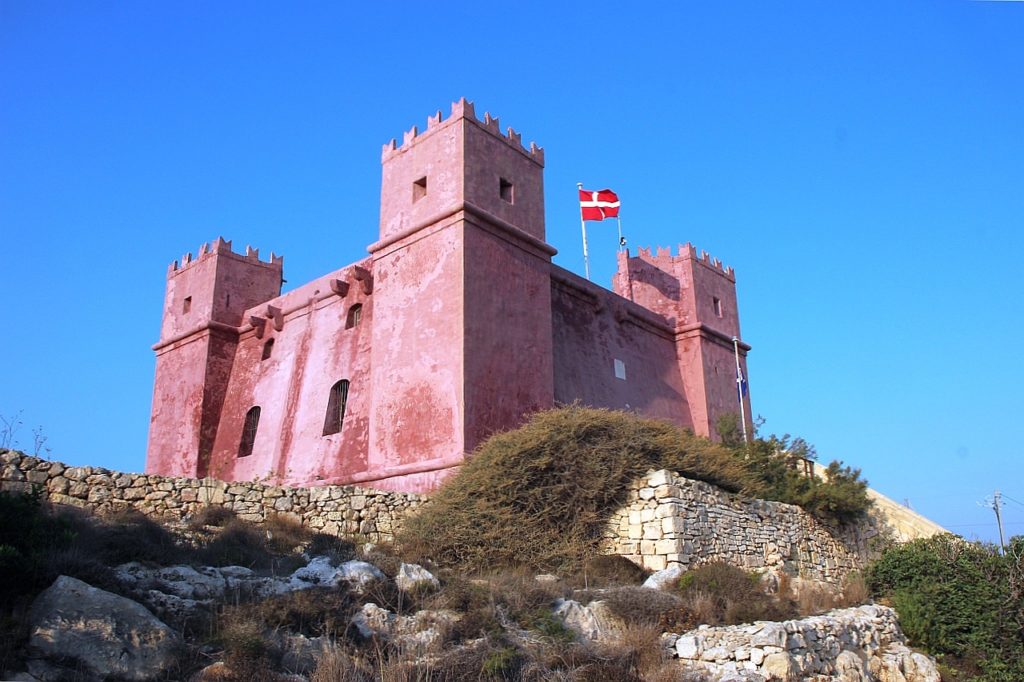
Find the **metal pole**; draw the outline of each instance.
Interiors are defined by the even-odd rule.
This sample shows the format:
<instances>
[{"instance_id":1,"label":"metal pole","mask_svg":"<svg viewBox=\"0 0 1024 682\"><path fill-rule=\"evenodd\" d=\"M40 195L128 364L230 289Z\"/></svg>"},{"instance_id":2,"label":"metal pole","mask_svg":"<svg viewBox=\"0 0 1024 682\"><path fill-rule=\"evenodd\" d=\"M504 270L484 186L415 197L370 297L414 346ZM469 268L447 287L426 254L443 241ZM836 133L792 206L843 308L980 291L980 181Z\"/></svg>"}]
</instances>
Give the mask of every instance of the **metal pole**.
<instances>
[{"instance_id":1,"label":"metal pole","mask_svg":"<svg viewBox=\"0 0 1024 682\"><path fill-rule=\"evenodd\" d=\"M1005 554L1004 534L1000 511L1001 497L1001 492L997 490L994 492L993 507L995 512L999 534L1000 548L1000 553Z\"/></svg>"},{"instance_id":2,"label":"metal pole","mask_svg":"<svg viewBox=\"0 0 1024 682\"><path fill-rule=\"evenodd\" d=\"M617 215L618 234L619 244L619 250L620 252L624 250L623 239L621 227L621 218Z\"/></svg>"},{"instance_id":3,"label":"metal pole","mask_svg":"<svg viewBox=\"0 0 1024 682\"><path fill-rule=\"evenodd\" d=\"M738 339L735 335L732 339L734 346L734 351L736 370L737 391L740 404L740 412L743 437L745 446L749 444L745 415L745 403L743 395L742 377L738 347Z\"/></svg>"},{"instance_id":4,"label":"metal pole","mask_svg":"<svg viewBox=\"0 0 1024 682\"><path fill-rule=\"evenodd\" d=\"M580 208L583 251L585 266L585 274L588 281L590 280L589 259L588 254L587 233L586 235L585 223L582 212L582 204ZM582 183L577 183L578 189L582 191L583 187Z\"/></svg>"}]
</instances>

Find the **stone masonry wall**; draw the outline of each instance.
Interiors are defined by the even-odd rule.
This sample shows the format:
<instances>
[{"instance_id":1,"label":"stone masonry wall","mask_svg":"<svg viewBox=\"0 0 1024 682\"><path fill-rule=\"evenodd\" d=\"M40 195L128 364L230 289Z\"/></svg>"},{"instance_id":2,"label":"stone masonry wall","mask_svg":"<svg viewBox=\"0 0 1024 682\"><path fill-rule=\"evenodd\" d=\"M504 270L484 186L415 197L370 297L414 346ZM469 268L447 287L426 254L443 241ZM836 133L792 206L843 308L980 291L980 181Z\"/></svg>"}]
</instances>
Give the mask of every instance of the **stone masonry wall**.
<instances>
[{"instance_id":1,"label":"stone masonry wall","mask_svg":"<svg viewBox=\"0 0 1024 682\"><path fill-rule=\"evenodd\" d=\"M647 569L660 570L675 564L685 569L702 563L721 561L750 570L762 569L823 583L838 584L852 571L862 569L870 553L869 541L880 533L871 519L860 525L838 528L828 527L797 506L733 495L706 483L690 480L663 470L649 473L631 486L626 504L610 521L605 545L609 553L621 554Z\"/></svg>"},{"instance_id":2,"label":"stone masonry wall","mask_svg":"<svg viewBox=\"0 0 1024 682\"><path fill-rule=\"evenodd\" d=\"M39 485L49 502L83 508L102 513L132 508L150 516L184 518L206 506L223 506L236 512L240 518L259 523L274 514L291 515L313 530L333 534L360 534L375 542L391 540L401 518L425 499L423 495L388 492L350 486L328 486L310 489L269 486L254 482L227 483L213 479L188 479L116 472L97 467L69 467L59 462L43 460L15 451L0 451L0 490L10 492L27 492Z\"/></svg>"},{"instance_id":3,"label":"stone masonry wall","mask_svg":"<svg viewBox=\"0 0 1024 682\"><path fill-rule=\"evenodd\" d=\"M796 506L735 496L705 483L685 479L667 471L650 472L631 486L626 505L613 516L608 528L605 551L620 554L649 569L659 570L675 564L684 569L718 559L746 569L763 569L837 586L850 571L862 568L869 555L869 539L878 534L875 523L840 529L827 527ZM240 518L259 523L274 514L290 515L312 530L338 535L361 535L374 542L392 540L402 518L426 500L425 495L389 492L351 486L296 488L265 485L258 482L231 482L122 473L96 467L73 467L11 451L0 450L0 491L26 492L39 485L49 502L84 508L101 513L133 508L147 515L183 519L207 506L223 506L236 512Z\"/></svg>"},{"instance_id":4,"label":"stone masonry wall","mask_svg":"<svg viewBox=\"0 0 1024 682\"><path fill-rule=\"evenodd\" d=\"M907 647L894 610L883 606L869 605L833 611L824 615L782 622L759 622L744 625L713 627L705 626L681 635L666 635L664 642L687 669L703 671L709 679L752 680L813 680L845 682L862 682L868 680L902 680L906 682L939 682L940 678L933 660Z\"/></svg>"}]
</instances>

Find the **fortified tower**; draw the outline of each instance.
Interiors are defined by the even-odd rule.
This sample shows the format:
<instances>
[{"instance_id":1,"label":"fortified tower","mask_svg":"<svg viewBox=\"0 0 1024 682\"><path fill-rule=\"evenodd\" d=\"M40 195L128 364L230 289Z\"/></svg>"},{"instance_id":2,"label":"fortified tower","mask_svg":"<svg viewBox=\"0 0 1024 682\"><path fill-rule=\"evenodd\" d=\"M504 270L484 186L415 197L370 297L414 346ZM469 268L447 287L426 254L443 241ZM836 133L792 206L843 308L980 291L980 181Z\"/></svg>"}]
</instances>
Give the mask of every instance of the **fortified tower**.
<instances>
[{"instance_id":1,"label":"fortified tower","mask_svg":"<svg viewBox=\"0 0 1024 682\"><path fill-rule=\"evenodd\" d=\"M496 118L477 120L472 103L463 99L453 104L447 120L438 112L428 119L425 132L412 127L399 147L394 139L382 149L380 240L369 247L376 283L375 318L389 324L374 324L371 357L373 391L368 465L391 476L403 476L405 488L430 489L489 433L519 424L525 415L553 404L550 260L555 250L544 242L543 150L532 144L527 150L511 127L503 133Z\"/></svg>"},{"instance_id":2,"label":"fortified tower","mask_svg":"<svg viewBox=\"0 0 1024 682\"><path fill-rule=\"evenodd\" d=\"M173 476L205 476L218 426L237 344L239 327L246 309L279 295L282 282L283 258L272 254L269 262L260 261L258 251L247 247L245 256L232 252L231 242L218 238L211 246L204 244L195 260L190 253L169 265L160 340L153 347L157 357L146 471Z\"/></svg>"},{"instance_id":3,"label":"fortified tower","mask_svg":"<svg viewBox=\"0 0 1024 682\"><path fill-rule=\"evenodd\" d=\"M740 334L734 270L702 251L699 257L695 247L687 242L674 256L668 248L658 248L653 255L650 249L639 248L637 257L626 251L619 254L618 267L612 284L615 293L663 316L672 328L675 337L676 355L694 432L717 439L716 422L722 414L739 412L736 376L736 359L732 339ZM747 376L746 355L750 348L746 343L738 342L739 360L743 376ZM752 424L750 401L744 400L746 424Z\"/></svg>"}]
</instances>

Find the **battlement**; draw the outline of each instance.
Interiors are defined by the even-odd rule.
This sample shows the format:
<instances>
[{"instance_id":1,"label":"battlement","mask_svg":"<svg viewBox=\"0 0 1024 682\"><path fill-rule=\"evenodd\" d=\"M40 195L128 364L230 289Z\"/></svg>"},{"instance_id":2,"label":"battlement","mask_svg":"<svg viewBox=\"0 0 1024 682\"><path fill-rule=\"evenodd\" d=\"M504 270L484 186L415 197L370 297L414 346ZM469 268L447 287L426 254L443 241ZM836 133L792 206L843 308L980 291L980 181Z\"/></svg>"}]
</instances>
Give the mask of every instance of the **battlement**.
<instances>
[{"instance_id":1,"label":"battlement","mask_svg":"<svg viewBox=\"0 0 1024 682\"><path fill-rule=\"evenodd\" d=\"M735 281L734 267L723 265L722 261L712 257L707 251L701 251L698 258L698 249L688 242L679 246L677 255L673 255L670 248L658 246L653 255L651 248L639 247L636 257L655 265L664 270L673 271L673 265L688 260L697 261L712 269L717 271L731 280Z\"/></svg>"},{"instance_id":2,"label":"battlement","mask_svg":"<svg viewBox=\"0 0 1024 682\"><path fill-rule=\"evenodd\" d=\"M215 254L224 255L254 263L258 263L279 269L283 269L283 257L271 252L270 261L259 261L259 249L246 245L245 254L235 253L232 249L232 242L219 236L213 243L204 243L200 246L196 257L190 252L182 256L180 260L173 261L168 267L167 274L168 278L181 272L207 257Z\"/></svg>"},{"instance_id":3,"label":"battlement","mask_svg":"<svg viewBox=\"0 0 1024 682\"><path fill-rule=\"evenodd\" d=\"M544 166L544 149L531 141L528 149L522 145L522 135L509 126L502 134L499 119L491 116L489 112L485 112L483 121L476 119L474 103L463 98L451 104L451 115L446 119L442 119L442 113L439 109L434 115L428 116L426 130L421 133L418 127L414 126L404 133L402 144L398 145L395 137L382 147L382 162L408 149L420 139L461 119L470 121L482 129L487 131L539 165Z\"/></svg>"}]
</instances>

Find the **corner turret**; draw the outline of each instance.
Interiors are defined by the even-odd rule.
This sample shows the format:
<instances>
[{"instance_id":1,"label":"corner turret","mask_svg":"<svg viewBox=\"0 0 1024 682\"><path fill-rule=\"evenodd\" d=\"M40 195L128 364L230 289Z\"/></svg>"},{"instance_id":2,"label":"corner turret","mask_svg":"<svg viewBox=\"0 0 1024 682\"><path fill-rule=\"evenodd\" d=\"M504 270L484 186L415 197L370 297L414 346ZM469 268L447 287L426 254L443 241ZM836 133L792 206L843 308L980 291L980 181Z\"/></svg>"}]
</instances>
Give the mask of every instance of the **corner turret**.
<instances>
[{"instance_id":1,"label":"corner turret","mask_svg":"<svg viewBox=\"0 0 1024 682\"><path fill-rule=\"evenodd\" d=\"M736 360L732 338L740 338L735 271L717 259L687 243L680 247L674 256L670 249L659 247L655 252L642 248L632 257L627 250L619 254L618 269L613 280L613 290L618 294L664 317L675 332L676 353L687 394L694 429L698 434L717 438L717 420L725 413L739 413L740 407L737 390ZM751 346L741 341L738 345L740 369L747 378L746 355ZM747 422L752 424L750 403L743 403Z\"/></svg>"}]
</instances>

